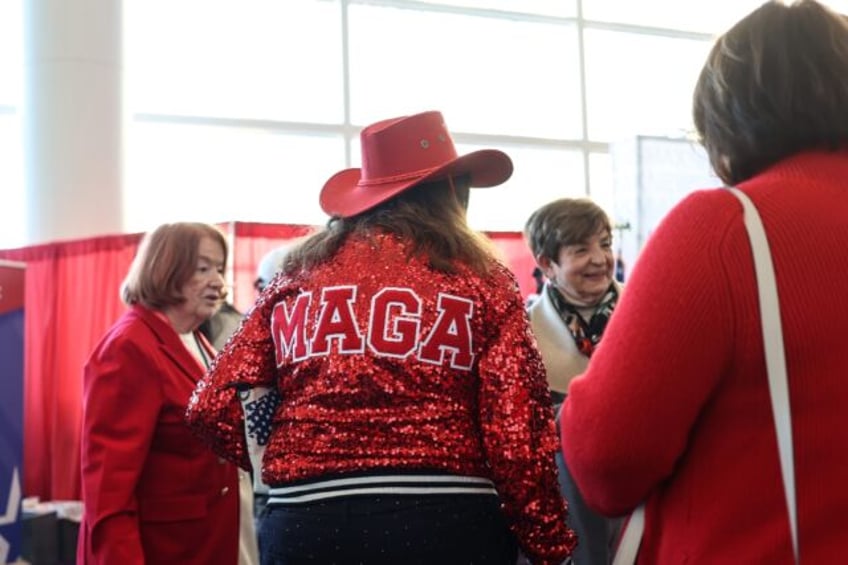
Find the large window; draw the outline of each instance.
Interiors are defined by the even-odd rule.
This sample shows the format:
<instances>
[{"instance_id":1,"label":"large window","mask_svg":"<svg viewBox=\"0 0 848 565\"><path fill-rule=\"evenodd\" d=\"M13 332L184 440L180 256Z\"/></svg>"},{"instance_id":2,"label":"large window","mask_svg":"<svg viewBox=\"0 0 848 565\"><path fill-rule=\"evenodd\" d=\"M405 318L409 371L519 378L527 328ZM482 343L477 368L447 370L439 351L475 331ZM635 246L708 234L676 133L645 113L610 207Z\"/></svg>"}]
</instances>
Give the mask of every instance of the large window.
<instances>
[{"instance_id":1,"label":"large window","mask_svg":"<svg viewBox=\"0 0 848 565\"><path fill-rule=\"evenodd\" d=\"M691 32L681 37L652 34L623 22L611 29L600 1L597 22L579 18L581 8L587 14L592 2L537 0L518 3L500 0L367 1L345 0L251 0L183 1L151 0L126 7L127 103L133 118L127 135L126 225L135 230L175 217L308 223L324 223L316 198L324 181L338 169L359 164L358 133L363 126L379 119L432 109L442 110L462 152L482 147L498 147L512 155L516 172L503 188L475 191L468 219L480 230L520 230L532 210L555 197L591 194L613 214L615 197L607 146L614 138L648 131L677 133L689 131L688 100L697 70L709 47L709 36Z\"/></svg>"},{"instance_id":2,"label":"large window","mask_svg":"<svg viewBox=\"0 0 848 565\"><path fill-rule=\"evenodd\" d=\"M590 28L585 31L586 86L588 135L590 139L606 142L639 134L687 135L693 130L691 117L692 93L700 69L707 56L710 45L707 41Z\"/></svg>"},{"instance_id":3,"label":"large window","mask_svg":"<svg viewBox=\"0 0 848 565\"><path fill-rule=\"evenodd\" d=\"M319 207L316 190L326 179L326 172L345 168L345 139L339 135L330 133L273 131L244 127L138 122L128 145L128 177L126 181L126 224L131 231L144 231L164 221L193 220L218 222L234 220L300 224L322 224L326 219Z\"/></svg>"},{"instance_id":4,"label":"large window","mask_svg":"<svg viewBox=\"0 0 848 565\"><path fill-rule=\"evenodd\" d=\"M124 181L125 228L134 232L164 221L185 218L318 224L325 220L316 201L321 185L334 171L359 164L358 134L362 127L375 120L430 109L442 110L462 152L482 147L502 148L514 158L516 174L502 187L473 193L470 222L481 230L520 230L532 209L557 196L590 195L612 214L616 223L629 221L620 210L614 144L643 135L678 137L691 133L691 90L714 37L758 5L761 0L642 0L178 0L123 2L126 130ZM22 0L0 0L0 182L2 193L0 247L19 245L23 239L22 68ZM848 0L831 0L825 3L845 12Z\"/></svg>"},{"instance_id":5,"label":"large window","mask_svg":"<svg viewBox=\"0 0 848 565\"><path fill-rule=\"evenodd\" d=\"M371 5L352 5L349 10L350 103L352 123L365 124L387 117L430 109L440 109L445 115L449 127L455 131L562 139L580 139L582 135L580 99L579 60L576 26L572 23L552 23L432 11L428 12Z\"/></svg>"},{"instance_id":6,"label":"large window","mask_svg":"<svg viewBox=\"0 0 848 565\"><path fill-rule=\"evenodd\" d=\"M584 185L585 174L581 152L553 148L498 146L513 158L515 166L513 177L504 185L487 189L472 190L468 215L469 223L481 229L497 231L520 231L529 215L537 208L551 200L565 196L578 196L585 194ZM459 151L464 152L479 148L460 146Z\"/></svg>"},{"instance_id":7,"label":"large window","mask_svg":"<svg viewBox=\"0 0 848 565\"><path fill-rule=\"evenodd\" d=\"M127 100L132 112L242 119L337 123L344 120L343 55L341 5L337 0L145 0L141 2L124 2L124 32Z\"/></svg>"},{"instance_id":8,"label":"large window","mask_svg":"<svg viewBox=\"0 0 848 565\"><path fill-rule=\"evenodd\" d=\"M422 0L422 2L439 5L490 10L512 11L520 10L526 13L553 16L575 17L577 13L577 0L522 0L518 2L514 0Z\"/></svg>"},{"instance_id":9,"label":"large window","mask_svg":"<svg viewBox=\"0 0 848 565\"><path fill-rule=\"evenodd\" d=\"M583 0L583 15L589 20L621 23L642 26L713 33L723 30L761 4L764 0L726 0L700 1L660 0Z\"/></svg>"}]
</instances>

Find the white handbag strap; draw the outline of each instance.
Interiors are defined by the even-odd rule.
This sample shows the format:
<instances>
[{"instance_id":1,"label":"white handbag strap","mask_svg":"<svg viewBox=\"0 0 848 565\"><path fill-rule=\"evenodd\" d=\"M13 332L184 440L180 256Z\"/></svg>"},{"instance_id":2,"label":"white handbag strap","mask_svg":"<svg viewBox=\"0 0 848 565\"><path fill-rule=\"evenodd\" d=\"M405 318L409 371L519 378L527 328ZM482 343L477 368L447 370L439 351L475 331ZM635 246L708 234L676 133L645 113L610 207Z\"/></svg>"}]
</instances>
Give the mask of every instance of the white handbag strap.
<instances>
[{"instance_id":1,"label":"white handbag strap","mask_svg":"<svg viewBox=\"0 0 848 565\"><path fill-rule=\"evenodd\" d=\"M633 565L636 561L644 529L644 523L645 505L643 502L632 512L627 522L615 553L613 561L613 565Z\"/></svg>"},{"instance_id":2,"label":"white handbag strap","mask_svg":"<svg viewBox=\"0 0 848 565\"><path fill-rule=\"evenodd\" d=\"M745 223L751 244L758 286L760 311L766 361L773 415L777 435L782 475L789 520L795 563L799 561L795 480L794 469L794 457L788 385L778 296L770 249L760 216L755 206L744 193L734 186L728 190L739 199L743 206Z\"/></svg>"},{"instance_id":3,"label":"white handbag strap","mask_svg":"<svg viewBox=\"0 0 848 565\"><path fill-rule=\"evenodd\" d=\"M750 241L756 274L765 354L773 416L777 436L784 490L787 507L795 563L799 563L796 496L794 470L794 457L788 387L778 295L769 245L759 213L749 198L742 191L730 186L729 191L739 199L743 207L743 217ZM612 565L632 565L636 560L644 529L645 507L644 502L633 511L622 536Z\"/></svg>"}]
</instances>

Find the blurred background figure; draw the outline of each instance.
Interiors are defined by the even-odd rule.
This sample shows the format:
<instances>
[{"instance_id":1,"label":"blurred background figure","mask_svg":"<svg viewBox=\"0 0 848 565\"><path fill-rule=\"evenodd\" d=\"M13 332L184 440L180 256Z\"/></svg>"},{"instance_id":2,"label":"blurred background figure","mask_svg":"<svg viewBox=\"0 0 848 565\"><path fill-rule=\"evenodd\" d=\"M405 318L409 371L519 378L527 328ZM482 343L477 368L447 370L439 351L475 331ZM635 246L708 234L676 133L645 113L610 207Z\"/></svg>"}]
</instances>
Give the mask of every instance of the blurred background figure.
<instances>
[{"instance_id":1,"label":"blurred background figure","mask_svg":"<svg viewBox=\"0 0 848 565\"><path fill-rule=\"evenodd\" d=\"M264 255L257 266L257 275L254 284L257 294L262 292L280 270L287 255L290 250L301 242L303 238L299 238L273 249Z\"/></svg>"},{"instance_id":2,"label":"blurred background figure","mask_svg":"<svg viewBox=\"0 0 848 565\"><path fill-rule=\"evenodd\" d=\"M535 284L535 288L534 292L528 295L525 302L526 309L528 308L540 298L544 285L544 276L542 270L538 266L533 269L532 274Z\"/></svg>"},{"instance_id":3,"label":"blurred background figure","mask_svg":"<svg viewBox=\"0 0 848 565\"><path fill-rule=\"evenodd\" d=\"M563 198L551 202L534 211L526 222L524 235L541 273L548 280L539 291L539 298L528 307L529 318L545 365L550 392L556 410L564 398L571 379L585 370L596 347L600 344L607 324L617 304L622 289L614 278L615 261L612 249L612 225L606 213L590 199ZM606 565L611 562L615 543L620 527L620 520L608 519L590 509L585 503L571 476L562 453L559 449L556 455L561 491L569 506L569 523L580 541L574 552L574 563L580 565Z\"/></svg>"},{"instance_id":4,"label":"blurred background figure","mask_svg":"<svg viewBox=\"0 0 848 565\"><path fill-rule=\"evenodd\" d=\"M216 350L222 349L226 342L238 326L243 318L243 314L230 303L226 301L224 301L214 315L205 321L199 326L198 330L206 337Z\"/></svg>"},{"instance_id":5,"label":"blurred background figure","mask_svg":"<svg viewBox=\"0 0 848 565\"><path fill-rule=\"evenodd\" d=\"M81 453L84 513L80 529L77 561L81 564L140 564L145 563L220 564L254 563L257 559L239 560L239 487L236 467L215 455L190 432L183 417L190 395L212 360L215 351L197 328L217 311L225 294L224 272L227 256L226 239L214 226L198 223L164 224L145 236L123 284L121 294L129 309L110 329L88 359L84 373L84 411ZM256 540L252 527L245 541Z\"/></svg>"},{"instance_id":6,"label":"blurred background figure","mask_svg":"<svg viewBox=\"0 0 848 565\"><path fill-rule=\"evenodd\" d=\"M260 534L260 548L264 565L300 563L309 558L321 563L475 563L515 565L519 545L534 563L558 564L568 557L576 539L565 523L565 506L557 487L553 455L558 442L542 362L532 337L514 276L494 258L487 242L466 225L469 188L501 185L512 173L511 159L499 150L482 150L459 157L440 112L429 112L375 123L361 132L363 168L342 170L325 183L319 202L331 219L326 229L310 237L287 255L282 275L272 280L207 377L199 384L188 410L190 424L223 456L246 466L248 457L239 408L226 391L232 387L273 387L281 393L262 467L263 479L272 487Z\"/></svg>"},{"instance_id":7,"label":"blurred background figure","mask_svg":"<svg viewBox=\"0 0 848 565\"><path fill-rule=\"evenodd\" d=\"M645 523L638 563L794 563L793 552L765 361L756 276L741 204L727 189L697 190L675 206L653 233L628 278L627 291L586 373L572 380L562 412L562 441L568 465L588 503L607 515L623 515L645 501ZM848 274L848 47L848 21L813 0L766 2L718 38L702 69L694 93L694 118L698 133L719 179L745 193L759 210L771 249L779 297L791 414L800 555L802 563L836 563L845 561L845 533L848 529L848 458L839 446L848 445L848 352L843 341L848 332L848 297L843 284Z\"/></svg>"}]
</instances>

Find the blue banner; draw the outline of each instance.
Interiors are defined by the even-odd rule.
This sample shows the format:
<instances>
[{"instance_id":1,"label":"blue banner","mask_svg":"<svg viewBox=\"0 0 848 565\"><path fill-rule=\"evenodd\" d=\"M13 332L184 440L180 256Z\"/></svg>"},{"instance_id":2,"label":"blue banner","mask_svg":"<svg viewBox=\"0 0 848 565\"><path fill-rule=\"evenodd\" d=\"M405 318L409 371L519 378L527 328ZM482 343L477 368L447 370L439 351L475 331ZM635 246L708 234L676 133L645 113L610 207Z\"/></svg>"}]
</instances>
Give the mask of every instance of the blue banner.
<instances>
[{"instance_id":1,"label":"blue banner","mask_svg":"<svg viewBox=\"0 0 848 565\"><path fill-rule=\"evenodd\" d=\"M24 266L0 260L0 564L16 562L21 556L21 542L22 522L21 509L23 441L23 370L24 348Z\"/></svg>"}]
</instances>

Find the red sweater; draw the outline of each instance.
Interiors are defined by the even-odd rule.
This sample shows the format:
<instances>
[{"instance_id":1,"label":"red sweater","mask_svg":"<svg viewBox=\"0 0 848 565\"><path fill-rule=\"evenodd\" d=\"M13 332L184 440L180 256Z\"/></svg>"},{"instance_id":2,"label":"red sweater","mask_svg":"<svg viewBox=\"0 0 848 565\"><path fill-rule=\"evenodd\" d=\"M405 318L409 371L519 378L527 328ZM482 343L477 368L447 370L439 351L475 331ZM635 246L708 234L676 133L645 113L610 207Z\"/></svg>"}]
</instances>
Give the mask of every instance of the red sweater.
<instances>
[{"instance_id":1,"label":"red sweater","mask_svg":"<svg viewBox=\"0 0 848 565\"><path fill-rule=\"evenodd\" d=\"M725 189L697 191L678 204L655 230L636 264L627 288L586 373L572 381L562 415L562 444L573 475L590 505L608 515L626 514L647 497L646 528L638 563L791 563L791 543L768 391L752 257L738 201ZM794 156L739 186L759 208L771 246L781 306L793 425L800 550L804 563L844 563L848 518L848 330L848 154L816 152Z\"/></svg>"}]
</instances>

